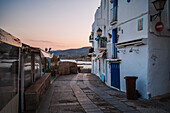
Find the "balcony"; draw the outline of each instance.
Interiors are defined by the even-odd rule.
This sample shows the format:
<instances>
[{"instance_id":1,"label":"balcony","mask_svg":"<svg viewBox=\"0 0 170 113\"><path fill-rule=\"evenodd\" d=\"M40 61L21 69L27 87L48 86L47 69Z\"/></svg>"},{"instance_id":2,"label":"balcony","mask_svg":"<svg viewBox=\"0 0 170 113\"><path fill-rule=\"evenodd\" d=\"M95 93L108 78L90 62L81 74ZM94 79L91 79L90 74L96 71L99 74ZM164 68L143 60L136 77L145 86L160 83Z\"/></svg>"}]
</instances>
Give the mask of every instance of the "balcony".
<instances>
[{"instance_id":1,"label":"balcony","mask_svg":"<svg viewBox=\"0 0 170 113\"><path fill-rule=\"evenodd\" d=\"M94 50L94 48L90 48L89 50L88 57L92 57Z\"/></svg>"},{"instance_id":2,"label":"balcony","mask_svg":"<svg viewBox=\"0 0 170 113\"><path fill-rule=\"evenodd\" d=\"M93 53L94 52L94 48L90 48L89 51L89 53Z\"/></svg>"},{"instance_id":3,"label":"balcony","mask_svg":"<svg viewBox=\"0 0 170 113\"><path fill-rule=\"evenodd\" d=\"M115 8L110 9L110 24L113 25L117 23L117 6L113 7Z\"/></svg>"},{"instance_id":4,"label":"balcony","mask_svg":"<svg viewBox=\"0 0 170 113\"><path fill-rule=\"evenodd\" d=\"M94 33L92 31L91 34L89 37L89 42L93 42L94 40L93 36L94 38Z\"/></svg>"},{"instance_id":5,"label":"balcony","mask_svg":"<svg viewBox=\"0 0 170 113\"><path fill-rule=\"evenodd\" d=\"M106 50L107 42L107 38L105 37L100 37L98 41L98 49L99 51Z\"/></svg>"},{"instance_id":6,"label":"balcony","mask_svg":"<svg viewBox=\"0 0 170 113\"><path fill-rule=\"evenodd\" d=\"M89 38L89 42L93 42L94 41L92 36L90 34Z\"/></svg>"}]
</instances>

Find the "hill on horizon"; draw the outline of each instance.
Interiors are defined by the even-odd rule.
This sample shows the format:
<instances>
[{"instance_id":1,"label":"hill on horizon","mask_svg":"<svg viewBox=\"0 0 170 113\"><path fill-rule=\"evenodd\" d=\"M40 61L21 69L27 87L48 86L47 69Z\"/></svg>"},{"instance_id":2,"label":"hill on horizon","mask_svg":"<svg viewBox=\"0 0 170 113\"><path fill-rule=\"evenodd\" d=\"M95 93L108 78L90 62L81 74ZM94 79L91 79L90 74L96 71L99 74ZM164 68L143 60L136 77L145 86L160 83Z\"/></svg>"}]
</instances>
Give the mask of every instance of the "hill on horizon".
<instances>
[{"instance_id":1,"label":"hill on horizon","mask_svg":"<svg viewBox=\"0 0 170 113\"><path fill-rule=\"evenodd\" d=\"M71 58L75 59L76 58L80 58L87 55L89 53L89 49L92 47L81 47L83 48L74 49L60 50L54 50L50 52L55 54L53 55L60 56L60 58L67 58L71 59Z\"/></svg>"}]
</instances>

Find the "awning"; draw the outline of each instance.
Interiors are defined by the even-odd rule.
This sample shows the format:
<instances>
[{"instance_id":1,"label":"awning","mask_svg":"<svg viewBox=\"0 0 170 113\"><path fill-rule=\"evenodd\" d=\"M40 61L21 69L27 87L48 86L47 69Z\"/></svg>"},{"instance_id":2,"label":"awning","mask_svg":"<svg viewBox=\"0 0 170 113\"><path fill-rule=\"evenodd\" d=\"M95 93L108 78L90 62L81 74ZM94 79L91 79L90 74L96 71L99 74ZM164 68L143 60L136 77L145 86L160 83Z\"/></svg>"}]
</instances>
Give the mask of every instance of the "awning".
<instances>
[{"instance_id":1,"label":"awning","mask_svg":"<svg viewBox=\"0 0 170 113\"><path fill-rule=\"evenodd\" d=\"M97 57L92 57L92 60L96 60Z\"/></svg>"},{"instance_id":2,"label":"awning","mask_svg":"<svg viewBox=\"0 0 170 113\"><path fill-rule=\"evenodd\" d=\"M146 45L148 40L148 38L139 38L141 39L132 40L124 42L118 43L116 45L117 48L123 48L127 46L129 46L136 45L134 46Z\"/></svg>"},{"instance_id":3,"label":"awning","mask_svg":"<svg viewBox=\"0 0 170 113\"><path fill-rule=\"evenodd\" d=\"M121 62L121 59L106 59L106 62Z\"/></svg>"},{"instance_id":4,"label":"awning","mask_svg":"<svg viewBox=\"0 0 170 113\"><path fill-rule=\"evenodd\" d=\"M48 58L52 58L54 56L50 54L50 53L43 50L41 50L41 57L44 58L42 57Z\"/></svg>"},{"instance_id":5,"label":"awning","mask_svg":"<svg viewBox=\"0 0 170 113\"><path fill-rule=\"evenodd\" d=\"M106 52L107 51L104 51L100 52L97 56L97 58L99 58L103 57Z\"/></svg>"},{"instance_id":6,"label":"awning","mask_svg":"<svg viewBox=\"0 0 170 113\"><path fill-rule=\"evenodd\" d=\"M0 28L0 42L3 42L14 46L21 47L22 45L22 44L20 40L21 39L19 39L15 37L9 33L5 31Z\"/></svg>"}]
</instances>

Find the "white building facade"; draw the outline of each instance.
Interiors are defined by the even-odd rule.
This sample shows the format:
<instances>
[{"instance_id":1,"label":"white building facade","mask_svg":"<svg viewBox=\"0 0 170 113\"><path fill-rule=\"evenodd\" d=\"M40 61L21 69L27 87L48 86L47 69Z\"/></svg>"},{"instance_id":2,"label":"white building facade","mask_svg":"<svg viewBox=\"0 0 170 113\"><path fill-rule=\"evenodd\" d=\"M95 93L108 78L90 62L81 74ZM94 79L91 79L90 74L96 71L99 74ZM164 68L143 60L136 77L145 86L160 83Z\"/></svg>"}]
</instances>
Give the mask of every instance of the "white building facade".
<instances>
[{"instance_id":1,"label":"white building facade","mask_svg":"<svg viewBox=\"0 0 170 113\"><path fill-rule=\"evenodd\" d=\"M153 0L101 0L101 5L97 10L95 16L95 20L92 26L92 35L90 36L91 40L93 49L92 56L92 72L98 76L109 86L118 89L122 91L126 91L126 83L124 77L127 76L135 76L139 78L136 81L136 88L143 98L148 98L168 93L170 92L170 55L170 0L166 0L166 2L163 10L161 10L161 17L160 14L153 16L155 14L160 13L155 8L153 4ZM100 38L102 39L102 37L106 37L107 40L105 40L106 45L104 48L100 48ZM102 30L102 34L98 39L97 31L99 28Z\"/></svg>"}]
</instances>

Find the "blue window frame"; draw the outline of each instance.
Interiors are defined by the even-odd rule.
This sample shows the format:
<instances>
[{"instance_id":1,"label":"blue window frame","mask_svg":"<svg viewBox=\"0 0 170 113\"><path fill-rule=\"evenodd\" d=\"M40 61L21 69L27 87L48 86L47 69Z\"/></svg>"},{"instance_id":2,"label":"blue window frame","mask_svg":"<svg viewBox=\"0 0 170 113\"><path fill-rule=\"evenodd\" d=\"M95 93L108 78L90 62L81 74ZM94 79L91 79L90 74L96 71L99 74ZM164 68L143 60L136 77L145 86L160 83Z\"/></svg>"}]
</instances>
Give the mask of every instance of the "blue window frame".
<instances>
[{"instance_id":1,"label":"blue window frame","mask_svg":"<svg viewBox=\"0 0 170 113\"><path fill-rule=\"evenodd\" d=\"M113 57L116 58L117 58L117 49L115 44L117 43L117 29L118 28L112 30L112 36L113 50Z\"/></svg>"}]
</instances>

